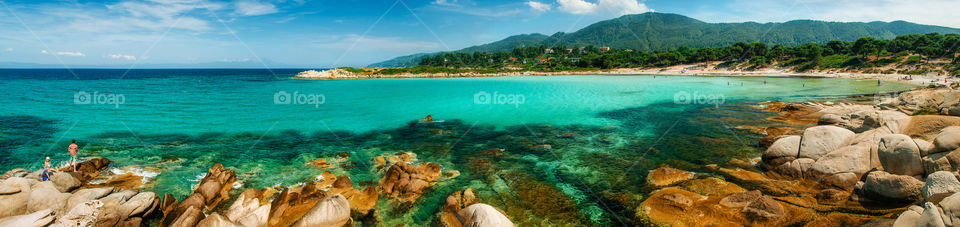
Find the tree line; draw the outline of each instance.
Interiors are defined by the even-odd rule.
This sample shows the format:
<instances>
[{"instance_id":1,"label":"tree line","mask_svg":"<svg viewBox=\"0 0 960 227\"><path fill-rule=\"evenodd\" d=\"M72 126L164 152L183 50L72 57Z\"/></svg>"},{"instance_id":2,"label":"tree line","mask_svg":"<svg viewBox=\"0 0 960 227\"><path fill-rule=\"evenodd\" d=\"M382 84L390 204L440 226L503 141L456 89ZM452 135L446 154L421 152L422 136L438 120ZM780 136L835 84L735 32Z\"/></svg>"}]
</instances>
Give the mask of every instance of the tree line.
<instances>
[{"instance_id":1,"label":"tree line","mask_svg":"<svg viewBox=\"0 0 960 227\"><path fill-rule=\"evenodd\" d=\"M866 37L851 42L834 40L823 44L817 43L808 43L796 46L772 45L757 42L753 43L739 42L732 45L720 47L692 48L683 46L671 51L657 51L647 52L628 49L614 49L592 46L534 46L514 49L509 52L498 52L494 53L482 52L466 53L458 52L444 53L423 58L418 65L425 67L436 68L482 70L498 69L503 70L514 69L548 71L560 71L564 70L657 67L718 61L729 67L741 67L746 69L773 66L791 67L798 71L839 68L866 69L894 64L915 65L928 65L932 61L947 62L944 69L953 75L960 75L960 57L957 53L960 46L960 34L920 34L902 35L890 40L884 40Z\"/></svg>"}]
</instances>

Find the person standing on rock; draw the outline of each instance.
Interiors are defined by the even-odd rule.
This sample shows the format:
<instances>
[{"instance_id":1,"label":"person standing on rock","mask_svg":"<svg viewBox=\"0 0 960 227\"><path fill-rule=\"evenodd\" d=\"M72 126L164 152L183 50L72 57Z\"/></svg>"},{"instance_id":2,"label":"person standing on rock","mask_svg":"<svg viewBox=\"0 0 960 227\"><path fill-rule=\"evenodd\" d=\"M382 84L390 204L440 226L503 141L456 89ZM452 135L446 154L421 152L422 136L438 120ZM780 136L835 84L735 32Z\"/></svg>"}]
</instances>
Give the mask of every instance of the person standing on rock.
<instances>
[{"instance_id":1,"label":"person standing on rock","mask_svg":"<svg viewBox=\"0 0 960 227\"><path fill-rule=\"evenodd\" d=\"M76 171L76 167L78 163L78 157L77 159L78 151L78 146L76 143L75 139L73 139L71 144L68 146L68 150L71 156L70 162L69 162L74 172Z\"/></svg>"}]
</instances>

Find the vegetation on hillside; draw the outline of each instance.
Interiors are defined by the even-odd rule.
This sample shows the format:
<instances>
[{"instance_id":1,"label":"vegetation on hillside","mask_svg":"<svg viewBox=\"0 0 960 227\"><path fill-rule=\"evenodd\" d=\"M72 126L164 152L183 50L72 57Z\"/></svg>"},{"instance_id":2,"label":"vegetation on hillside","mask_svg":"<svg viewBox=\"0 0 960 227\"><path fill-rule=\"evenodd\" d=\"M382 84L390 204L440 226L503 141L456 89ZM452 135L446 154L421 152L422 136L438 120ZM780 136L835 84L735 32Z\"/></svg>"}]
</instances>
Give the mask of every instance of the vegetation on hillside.
<instances>
[{"instance_id":1,"label":"vegetation on hillside","mask_svg":"<svg viewBox=\"0 0 960 227\"><path fill-rule=\"evenodd\" d=\"M677 14L657 13L645 13L625 16L595 23L572 33L557 33L550 36L539 34L517 35L495 42L454 51L462 53L487 52L491 53L507 51L517 48L545 46L608 46L613 48L646 51L659 51L674 50L682 46L694 48L730 46L739 41L764 43L770 45L798 46L807 43L815 43L824 44L832 40L852 41L862 37L873 37L877 39L890 40L900 35L934 33L960 33L960 29L916 24L902 21L861 23L857 22L832 22L805 20L798 20L781 23L708 23ZM396 67L416 65L422 57L435 55L440 53L429 53L404 56L379 63L371 64L370 67Z\"/></svg>"},{"instance_id":2,"label":"vegetation on hillside","mask_svg":"<svg viewBox=\"0 0 960 227\"><path fill-rule=\"evenodd\" d=\"M724 62L721 66L748 69L771 66L790 67L798 71L838 69L872 70L893 64L904 67L898 71L887 71L882 73L894 73L919 74L941 69L952 75L960 75L960 58L957 53L960 46L960 35L931 33L923 35L902 35L890 40L883 40L866 37L850 42L833 40L825 44L809 43L795 46L777 45L770 46L759 42L751 43L739 42L732 45L714 48L693 48L682 46L670 51L641 51L629 49L614 49L591 46L577 47L568 47L560 45L552 47L540 46L517 48L509 52L445 53L422 58L417 71L441 70L448 72L467 70L478 71L503 70L562 71L571 70L626 68L657 67L718 61ZM406 71L411 69L395 69L395 71Z\"/></svg>"}]
</instances>

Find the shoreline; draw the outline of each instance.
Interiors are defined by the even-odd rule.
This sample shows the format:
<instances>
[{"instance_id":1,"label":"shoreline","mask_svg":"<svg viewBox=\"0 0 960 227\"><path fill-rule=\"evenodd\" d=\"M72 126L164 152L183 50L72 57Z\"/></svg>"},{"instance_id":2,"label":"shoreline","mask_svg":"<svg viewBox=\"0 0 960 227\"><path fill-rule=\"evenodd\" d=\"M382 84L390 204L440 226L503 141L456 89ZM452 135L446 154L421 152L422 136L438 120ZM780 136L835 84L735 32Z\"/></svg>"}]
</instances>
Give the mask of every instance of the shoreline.
<instances>
[{"instance_id":1,"label":"shoreline","mask_svg":"<svg viewBox=\"0 0 960 227\"><path fill-rule=\"evenodd\" d=\"M833 70L804 72L796 72L787 68L764 68L750 71L740 70L733 70L726 68L715 68L716 64L710 63L705 67L701 64L691 64L652 68L621 68L605 70L544 72L540 71L522 71L487 73L407 73L386 75L382 74L363 74L350 72L340 69L333 69L322 71L308 70L295 75L291 79L345 80L354 79L402 79L425 78L471 78L494 77L529 76L567 76L590 75L657 75L680 76L706 76L729 77L799 77L822 78L871 79L877 79L889 82L896 82L920 85L941 84L946 85L960 82L960 78L939 75L935 76L921 75L867 73L857 72L837 72ZM375 68L367 70L377 71L381 69Z\"/></svg>"}]
</instances>

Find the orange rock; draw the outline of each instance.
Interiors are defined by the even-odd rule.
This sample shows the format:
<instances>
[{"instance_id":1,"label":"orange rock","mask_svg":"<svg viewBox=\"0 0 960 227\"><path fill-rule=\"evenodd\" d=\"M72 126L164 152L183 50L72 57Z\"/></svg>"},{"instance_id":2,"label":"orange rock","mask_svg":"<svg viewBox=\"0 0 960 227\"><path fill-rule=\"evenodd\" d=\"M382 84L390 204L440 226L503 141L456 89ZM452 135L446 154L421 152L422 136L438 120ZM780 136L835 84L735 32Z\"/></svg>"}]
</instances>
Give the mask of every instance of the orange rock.
<instances>
[{"instance_id":1,"label":"orange rock","mask_svg":"<svg viewBox=\"0 0 960 227\"><path fill-rule=\"evenodd\" d=\"M404 201L414 201L419 197L423 190L436 184L436 180L441 176L441 167L433 163L423 163L418 166L415 166L404 163L396 163L388 168L386 174L379 182L379 187L381 192L393 198L398 198Z\"/></svg>"},{"instance_id":2,"label":"orange rock","mask_svg":"<svg viewBox=\"0 0 960 227\"><path fill-rule=\"evenodd\" d=\"M709 177L707 178L690 180L682 184L682 188L686 189L699 194L710 196L721 196L741 192L745 192L745 189L735 184L727 182L715 177Z\"/></svg>"},{"instance_id":3,"label":"orange rock","mask_svg":"<svg viewBox=\"0 0 960 227\"><path fill-rule=\"evenodd\" d=\"M328 164L325 158L318 158L308 163L310 165L316 168L322 169L327 168L333 167L333 165Z\"/></svg>"},{"instance_id":4,"label":"orange rock","mask_svg":"<svg viewBox=\"0 0 960 227\"><path fill-rule=\"evenodd\" d=\"M374 158L374 162L378 165L385 165L386 163L386 161L384 157L382 156L378 156Z\"/></svg>"},{"instance_id":5,"label":"orange rock","mask_svg":"<svg viewBox=\"0 0 960 227\"><path fill-rule=\"evenodd\" d=\"M572 138L576 136L576 133L572 132L568 132L564 133L558 136L560 138Z\"/></svg>"},{"instance_id":6,"label":"orange rock","mask_svg":"<svg viewBox=\"0 0 960 227\"><path fill-rule=\"evenodd\" d=\"M671 185L679 183L685 181L693 179L694 175L693 173L689 172L668 167L660 167L650 171L647 176L647 184L656 187L662 187Z\"/></svg>"}]
</instances>

